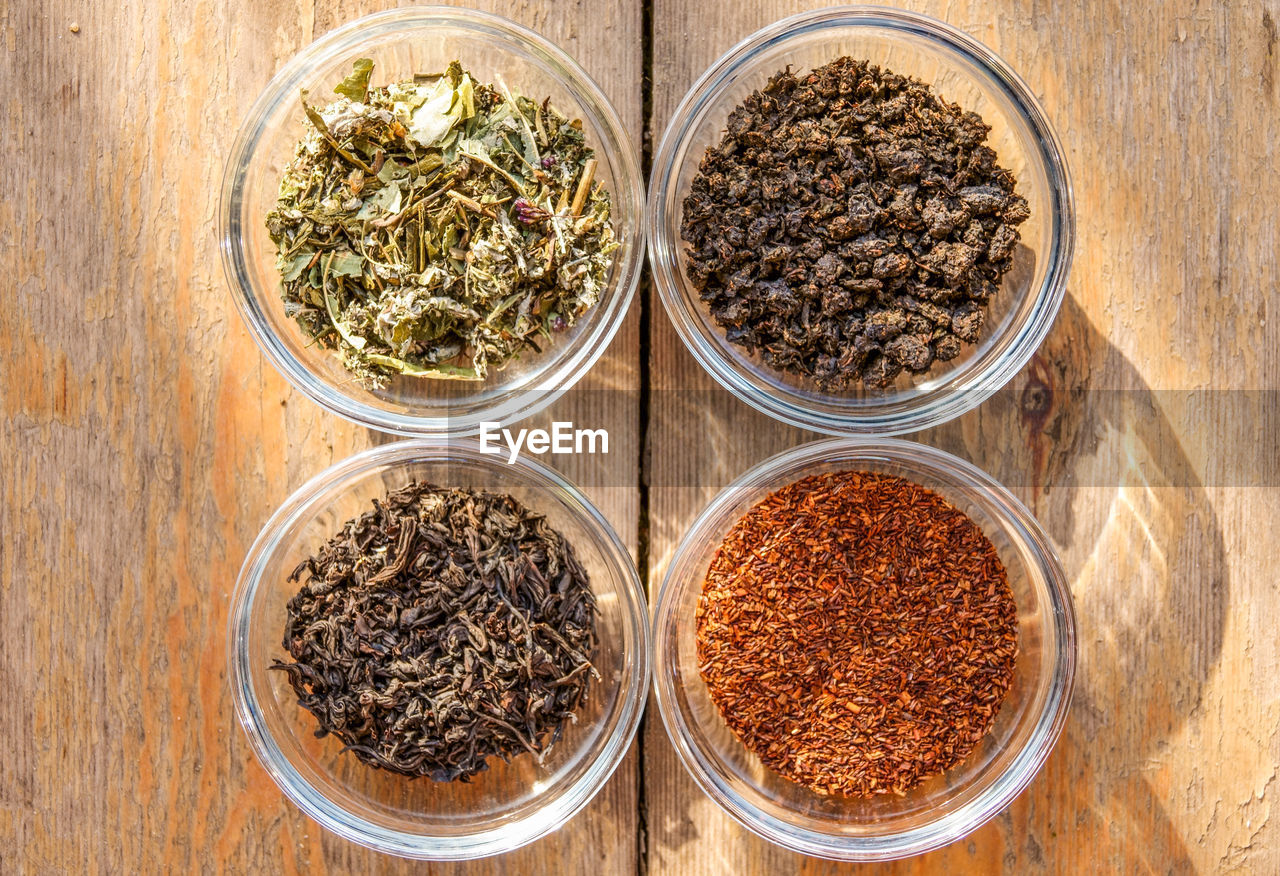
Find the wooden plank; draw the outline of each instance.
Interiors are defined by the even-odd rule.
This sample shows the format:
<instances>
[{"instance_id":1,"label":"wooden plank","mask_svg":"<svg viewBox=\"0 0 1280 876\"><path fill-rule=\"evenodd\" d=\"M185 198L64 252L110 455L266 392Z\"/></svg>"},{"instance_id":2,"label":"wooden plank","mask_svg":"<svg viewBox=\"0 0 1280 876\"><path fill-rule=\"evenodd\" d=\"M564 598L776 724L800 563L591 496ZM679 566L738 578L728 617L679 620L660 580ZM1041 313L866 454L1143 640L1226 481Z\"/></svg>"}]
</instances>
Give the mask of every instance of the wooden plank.
<instances>
[{"instance_id":1,"label":"wooden plank","mask_svg":"<svg viewBox=\"0 0 1280 876\"><path fill-rule=\"evenodd\" d=\"M325 833L285 800L253 758L234 718L226 677L225 626L230 594L244 552L269 513L304 479L380 437L327 415L288 386L259 355L227 294L215 241L215 207L225 155L247 105L284 61L315 37L350 18L394 3L274 0L259 3L56 2L0 6L0 186L0 248L5 264L0 322L0 503L0 739L0 845L17 871L489 872L566 870L618 874L636 869L638 772L631 757L591 806L560 833L512 856L467 866L424 867L369 853ZM551 4L490 2L469 4L502 12L558 41L600 81L634 131L641 127L641 10L638 0ZM559 407L582 425L609 427L617 442L610 456L575 470L633 550L637 533L638 409L633 393L580 394ZM603 390L633 379L639 365L636 321L631 319L585 386Z\"/></svg>"},{"instance_id":2,"label":"wooden plank","mask_svg":"<svg viewBox=\"0 0 1280 876\"><path fill-rule=\"evenodd\" d=\"M1274 474L1275 393L1280 381L1275 359L1278 213L1277 5L1044 4L968 1L903 3L971 32L998 52L1032 85L1062 136L1075 179L1080 234L1068 300L1048 342L1007 391L977 411L918 438L958 453L1005 479L1041 520L1059 547L1072 582L1081 624L1077 701L1064 737L1040 777L1006 812L961 843L885 869L892 872L1275 872L1280 866L1274 803L1280 748L1280 655L1270 624L1280 604L1274 585L1280 563L1263 532L1274 528L1280 497ZM652 589L675 543L715 489L764 456L806 439L715 391L667 324L655 296L651 364L655 390L650 416ZM647 729L645 766L649 868L658 873L837 873L848 868L784 853L737 826L695 789L654 718ZM738 39L788 13L826 4L769 0L704 5L654 0L654 139L695 77Z\"/></svg>"}]
</instances>

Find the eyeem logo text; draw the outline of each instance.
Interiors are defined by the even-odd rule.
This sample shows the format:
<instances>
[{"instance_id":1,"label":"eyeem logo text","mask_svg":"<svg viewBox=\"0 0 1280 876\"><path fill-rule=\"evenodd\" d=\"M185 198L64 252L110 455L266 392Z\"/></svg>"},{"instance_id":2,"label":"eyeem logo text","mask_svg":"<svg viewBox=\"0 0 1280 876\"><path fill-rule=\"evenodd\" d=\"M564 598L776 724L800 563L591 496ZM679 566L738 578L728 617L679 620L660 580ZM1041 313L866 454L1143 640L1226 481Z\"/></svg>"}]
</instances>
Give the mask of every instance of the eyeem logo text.
<instances>
[{"instance_id":1,"label":"eyeem logo text","mask_svg":"<svg viewBox=\"0 0 1280 876\"><path fill-rule=\"evenodd\" d=\"M573 423L555 421L549 431L541 429L520 429L514 433L511 429L502 428L500 422L482 422L479 439L481 452L497 455L506 454L508 464L514 464L523 451L537 455L549 453L558 454L609 453L609 435L606 429L575 429Z\"/></svg>"}]
</instances>

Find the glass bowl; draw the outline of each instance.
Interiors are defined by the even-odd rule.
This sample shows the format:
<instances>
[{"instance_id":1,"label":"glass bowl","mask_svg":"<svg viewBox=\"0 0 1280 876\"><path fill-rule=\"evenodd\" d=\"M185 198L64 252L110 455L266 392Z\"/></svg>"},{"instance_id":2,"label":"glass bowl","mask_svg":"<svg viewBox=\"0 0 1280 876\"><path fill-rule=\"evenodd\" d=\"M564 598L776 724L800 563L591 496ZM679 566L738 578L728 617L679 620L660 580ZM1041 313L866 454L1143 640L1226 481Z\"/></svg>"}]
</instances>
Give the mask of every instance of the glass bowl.
<instances>
[{"instance_id":1,"label":"glass bowl","mask_svg":"<svg viewBox=\"0 0 1280 876\"><path fill-rule=\"evenodd\" d=\"M586 373L608 345L626 313L642 270L644 191L636 150L619 116L600 89L571 57L540 35L503 18L473 10L439 7L410 7L366 16L327 34L300 52L275 75L249 112L234 143L224 173L219 220L224 268L237 306L252 335L274 366L294 385L324 407L359 424L402 435L474 433L482 421L516 421L550 404ZM480 383L396 376L386 389L371 391L360 387L332 353L311 342L284 312L274 247L264 221L275 202L282 174L306 128L298 89L308 89L316 101L326 102L358 57L374 60L374 85L424 72L440 72L456 58L483 82L502 81L537 101L547 96L566 117L579 119L599 162L595 177L610 191L618 246L600 301L539 354L528 350Z\"/></svg>"},{"instance_id":2,"label":"glass bowl","mask_svg":"<svg viewBox=\"0 0 1280 876\"><path fill-rule=\"evenodd\" d=\"M997 390L1025 364L1049 330L1064 295L1074 242L1072 191L1062 150L1046 116L1026 84L989 49L954 28L916 13L873 7L840 7L795 15L759 31L730 50L702 75L675 111L653 162L648 213L650 258L658 291L671 320L691 353L717 381L752 407L790 424L832 434L896 434L934 426L973 408ZM1011 269L988 307L983 338L952 360L922 375L905 374L885 390L822 391L806 378L777 371L725 338L686 273L686 248L679 235L684 203L706 149L720 142L729 112L786 66L804 73L846 54L929 83L941 97L981 114L992 129L988 141L1003 166L1014 172L1031 209Z\"/></svg>"},{"instance_id":3,"label":"glass bowl","mask_svg":"<svg viewBox=\"0 0 1280 876\"><path fill-rule=\"evenodd\" d=\"M448 444L408 441L374 447L325 470L297 490L266 523L244 561L229 614L230 677L237 713L257 757L284 793L310 817L340 836L379 851L420 859L459 860L510 851L557 829L589 802L618 766L636 732L647 692L649 648L646 601L632 560L607 521L574 486L540 463L522 460L509 466L467 440ZM416 478L445 486L482 488L507 493L546 518L573 546L597 597L599 642L593 660L602 678L591 686L589 698L540 766L532 757L490 761L491 767L468 783L436 783L427 778L411 779L367 766L347 752L335 737L315 738L316 719L301 707L284 673L267 669L275 658L288 658L281 644L288 600L299 588L287 580L295 567L350 519L370 507L371 500Z\"/></svg>"},{"instance_id":4,"label":"glass bowl","mask_svg":"<svg viewBox=\"0 0 1280 876\"><path fill-rule=\"evenodd\" d=\"M800 446L757 465L720 493L696 520L672 556L654 610L654 688L664 725L683 763L703 790L732 817L765 839L803 854L848 861L887 860L925 852L965 836L1007 806L1030 782L1050 752L1064 724L1072 691L1076 654L1074 614L1067 581L1048 539L1025 507L987 475L961 459L927 446L894 439L829 439ZM824 797L776 775L746 750L722 719L700 676L696 651L696 607L708 567L721 540L748 509L771 492L809 475L851 468L895 475L932 489L971 517L991 540L1007 570L1019 617L1019 652L1011 689L989 732L963 762L901 796L883 795L866 799Z\"/></svg>"}]
</instances>

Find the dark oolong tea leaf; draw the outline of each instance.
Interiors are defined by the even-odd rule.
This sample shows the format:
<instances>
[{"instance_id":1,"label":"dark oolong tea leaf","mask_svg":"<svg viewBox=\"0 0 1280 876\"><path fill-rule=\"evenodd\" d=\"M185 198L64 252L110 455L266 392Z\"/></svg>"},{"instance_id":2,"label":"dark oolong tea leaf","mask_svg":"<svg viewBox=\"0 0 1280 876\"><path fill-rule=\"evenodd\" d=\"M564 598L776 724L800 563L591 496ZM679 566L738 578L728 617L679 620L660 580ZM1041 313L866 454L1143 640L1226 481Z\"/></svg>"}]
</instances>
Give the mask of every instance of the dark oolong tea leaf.
<instances>
[{"instance_id":1,"label":"dark oolong tea leaf","mask_svg":"<svg viewBox=\"0 0 1280 876\"><path fill-rule=\"evenodd\" d=\"M594 179L597 162L578 121L569 121L545 100L539 104L504 87L479 84L455 61L445 73L369 88L372 62L364 58L335 90L341 98L318 110L301 97L310 128L281 180L278 203L266 223L276 247L285 308L312 340L339 353L345 366L368 388L384 388L391 376L478 380L572 325L597 303L605 287L616 243L609 194Z\"/></svg>"},{"instance_id":2,"label":"dark oolong tea leaf","mask_svg":"<svg viewBox=\"0 0 1280 876\"><path fill-rule=\"evenodd\" d=\"M594 668L590 660L596 644L594 595L569 543L544 519L506 495L413 483L392 493L346 525L290 576L303 586L289 602L283 644L293 662L277 661L272 668L286 673L301 705L319 721L318 737L333 733L364 763L413 777L466 781L488 767L487 759L529 753L541 762L586 700Z\"/></svg>"},{"instance_id":3,"label":"dark oolong tea leaf","mask_svg":"<svg viewBox=\"0 0 1280 876\"><path fill-rule=\"evenodd\" d=\"M706 152L683 205L681 236L688 244L687 274L728 338L776 369L810 378L825 391L888 386L904 371L923 373L936 361L953 359L980 336L986 307L1011 265L1019 227L1029 216L1027 201L1015 192L1015 179L985 143L989 128L978 115L941 100L924 83L845 57L800 76L782 71L730 113L722 141Z\"/></svg>"}]
</instances>

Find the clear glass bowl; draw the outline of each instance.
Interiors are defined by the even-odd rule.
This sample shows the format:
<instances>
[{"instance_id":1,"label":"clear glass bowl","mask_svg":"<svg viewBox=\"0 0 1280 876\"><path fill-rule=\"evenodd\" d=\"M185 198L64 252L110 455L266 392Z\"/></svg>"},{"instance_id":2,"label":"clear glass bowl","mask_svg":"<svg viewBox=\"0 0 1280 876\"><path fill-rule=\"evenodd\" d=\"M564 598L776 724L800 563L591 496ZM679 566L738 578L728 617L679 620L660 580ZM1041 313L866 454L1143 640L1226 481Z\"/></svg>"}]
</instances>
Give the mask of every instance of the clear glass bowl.
<instances>
[{"instance_id":1,"label":"clear glass bowl","mask_svg":"<svg viewBox=\"0 0 1280 876\"><path fill-rule=\"evenodd\" d=\"M934 426L973 408L997 390L1025 364L1049 330L1063 298L1074 242L1072 191L1062 150L1046 116L1025 83L991 51L967 35L936 20L910 12L874 7L839 7L796 15L767 27L735 46L702 75L675 111L653 162L648 213L650 257L655 281L666 310L687 347L716 380L752 407L790 424L832 434L896 434ZM981 114L992 129L988 141L1002 165L1016 174L1019 192L1027 198L1032 215L1023 225L1013 267L989 306L982 341L923 375L905 374L886 390L857 389L839 393L823 392L807 379L779 372L725 339L686 273L686 249L679 236L684 202L706 149L720 142L729 112L786 66L802 73L845 55L868 60L887 69L923 80L944 98Z\"/></svg>"},{"instance_id":2,"label":"clear glass bowl","mask_svg":"<svg viewBox=\"0 0 1280 876\"><path fill-rule=\"evenodd\" d=\"M619 116L600 89L572 58L541 36L501 17L462 8L412 7L370 15L331 32L303 50L278 72L252 107L231 150L224 175L219 220L224 266L238 309L263 352L289 381L325 408L358 423L397 435L474 433L482 421L516 421L550 404L586 373L608 345L626 313L642 269L644 192L637 154ZM456 58L484 83L500 81L536 100L546 97L569 118L579 118L599 162L595 176L611 194L618 243L606 289L597 305L538 353L527 351L481 383L399 377L385 389L371 392L358 385L334 355L310 341L283 311L274 246L265 229L265 217L276 202L281 175L306 129L298 89L308 89L314 101L326 102L357 58L374 60L374 85L444 68Z\"/></svg>"},{"instance_id":3,"label":"clear glass bowl","mask_svg":"<svg viewBox=\"0 0 1280 876\"><path fill-rule=\"evenodd\" d=\"M1068 583L1050 542L1026 508L994 480L965 461L927 446L894 439L829 439L800 446L756 465L718 495L696 520L671 558L654 610L654 689L665 727L683 763L703 790L735 819L765 839L804 854L849 861L887 860L925 852L965 836L1007 806L1034 777L1058 738L1068 712L1076 659L1075 621ZM776 775L745 749L723 721L700 676L696 651L696 607L711 559L725 535L749 508L773 491L811 474L852 469L894 474L934 490L974 520L994 544L1006 569L1019 614L1019 652L1012 686L988 734L963 762L902 796L884 795L867 799L826 798Z\"/></svg>"},{"instance_id":4,"label":"clear glass bowl","mask_svg":"<svg viewBox=\"0 0 1280 876\"><path fill-rule=\"evenodd\" d=\"M644 705L649 677L649 645L646 602L633 562L609 524L575 487L541 464L525 460L509 466L467 440L447 445L412 440L372 448L325 470L296 491L267 522L245 559L231 606L229 624L230 677L237 712L258 759L288 797L319 824L345 838L377 850L412 858L458 860L510 851L557 829L588 803L617 767L635 734ZM267 669L274 659L288 657L281 644L288 600L298 589L287 581L291 572L346 521L369 508L371 500L415 478L447 486L482 488L509 494L541 514L571 542L597 596L599 644L593 660L603 679L592 684L588 701L541 766L531 757L519 757L506 764L497 759L470 783L438 783L374 769L341 751L342 743L333 737L315 738L316 719L300 707L284 673Z\"/></svg>"}]
</instances>

